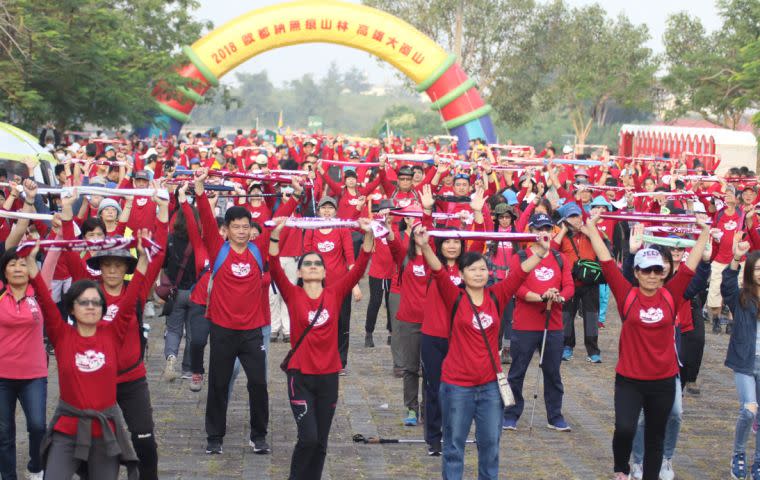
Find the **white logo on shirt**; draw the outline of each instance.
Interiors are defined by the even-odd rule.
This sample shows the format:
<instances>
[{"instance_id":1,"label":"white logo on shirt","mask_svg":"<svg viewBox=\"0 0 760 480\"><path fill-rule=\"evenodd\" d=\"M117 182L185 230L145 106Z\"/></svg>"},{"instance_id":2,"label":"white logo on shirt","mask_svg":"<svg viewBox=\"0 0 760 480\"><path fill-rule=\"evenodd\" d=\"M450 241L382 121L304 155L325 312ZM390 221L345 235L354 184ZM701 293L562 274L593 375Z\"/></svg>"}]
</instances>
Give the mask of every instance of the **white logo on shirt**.
<instances>
[{"instance_id":1,"label":"white logo on shirt","mask_svg":"<svg viewBox=\"0 0 760 480\"><path fill-rule=\"evenodd\" d=\"M260 217L261 213L261 212L256 211L251 213L252 218L256 218Z\"/></svg>"},{"instance_id":2,"label":"white logo on shirt","mask_svg":"<svg viewBox=\"0 0 760 480\"><path fill-rule=\"evenodd\" d=\"M737 225L736 221L732 220L730 220L724 224L723 229L728 231L732 231L736 229Z\"/></svg>"},{"instance_id":3,"label":"white logo on shirt","mask_svg":"<svg viewBox=\"0 0 760 480\"><path fill-rule=\"evenodd\" d=\"M550 268L542 266L543 267L537 268L534 270L536 278L540 281L548 281L554 277L554 270Z\"/></svg>"},{"instance_id":4,"label":"white logo on shirt","mask_svg":"<svg viewBox=\"0 0 760 480\"><path fill-rule=\"evenodd\" d=\"M355 206L359 203L358 198L354 198L348 201L349 205Z\"/></svg>"},{"instance_id":5,"label":"white logo on shirt","mask_svg":"<svg viewBox=\"0 0 760 480\"><path fill-rule=\"evenodd\" d=\"M640 311L639 315L642 322L651 324L660 322L664 316L662 309L658 308L650 307L647 311L641 310Z\"/></svg>"},{"instance_id":6,"label":"white logo on shirt","mask_svg":"<svg viewBox=\"0 0 760 480\"><path fill-rule=\"evenodd\" d=\"M489 328L493 323L493 318L486 313L480 311L479 315L480 319L480 323L482 324L483 329ZM473 314L472 321L472 325L476 330L480 329L477 318Z\"/></svg>"},{"instance_id":7,"label":"white logo on shirt","mask_svg":"<svg viewBox=\"0 0 760 480\"><path fill-rule=\"evenodd\" d=\"M135 201L138 206L142 207L146 205L148 200L147 198L137 198L136 201Z\"/></svg>"},{"instance_id":8,"label":"white logo on shirt","mask_svg":"<svg viewBox=\"0 0 760 480\"><path fill-rule=\"evenodd\" d=\"M426 274L424 265L413 265L413 273L415 276L424 277Z\"/></svg>"},{"instance_id":9,"label":"white logo on shirt","mask_svg":"<svg viewBox=\"0 0 760 480\"><path fill-rule=\"evenodd\" d=\"M330 241L325 241L317 244L317 247L320 252L324 253L332 251L335 247L334 243Z\"/></svg>"},{"instance_id":10,"label":"white logo on shirt","mask_svg":"<svg viewBox=\"0 0 760 480\"><path fill-rule=\"evenodd\" d=\"M83 372L88 373L94 372L100 369L105 363L105 357L104 353L93 351L95 350L88 350L83 353L75 353L75 364L78 369Z\"/></svg>"},{"instance_id":11,"label":"white logo on shirt","mask_svg":"<svg viewBox=\"0 0 760 480\"><path fill-rule=\"evenodd\" d=\"M412 200L410 199L401 199L403 200L398 200L397 203L399 207L404 208L408 207L411 204Z\"/></svg>"},{"instance_id":12,"label":"white logo on shirt","mask_svg":"<svg viewBox=\"0 0 760 480\"><path fill-rule=\"evenodd\" d=\"M251 268L250 264L246 263L242 263L234 264L234 262L231 266L231 270L234 276L242 278L247 276L250 274Z\"/></svg>"},{"instance_id":13,"label":"white logo on shirt","mask_svg":"<svg viewBox=\"0 0 760 480\"><path fill-rule=\"evenodd\" d=\"M118 313L119 309L119 308L118 304L113 304L108 306L105 314L102 319L103 320L108 322L112 322L115 318Z\"/></svg>"},{"instance_id":14,"label":"white logo on shirt","mask_svg":"<svg viewBox=\"0 0 760 480\"><path fill-rule=\"evenodd\" d=\"M451 282L455 285L459 286L462 282L462 280L460 276L456 276L452 275L450 277Z\"/></svg>"},{"instance_id":15,"label":"white logo on shirt","mask_svg":"<svg viewBox=\"0 0 760 480\"><path fill-rule=\"evenodd\" d=\"M383 197L383 195L379 193L372 194L370 198L373 200L381 200Z\"/></svg>"},{"instance_id":16,"label":"white logo on shirt","mask_svg":"<svg viewBox=\"0 0 760 480\"><path fill-rule=\"evenodd\" d=\"M313 327L318 327L325 324L329 318L329 312L323 309ZM309 324L313 319L316 314L316 310L314 311L308 311L308 318Z\"/></svg>"}]
</instances>

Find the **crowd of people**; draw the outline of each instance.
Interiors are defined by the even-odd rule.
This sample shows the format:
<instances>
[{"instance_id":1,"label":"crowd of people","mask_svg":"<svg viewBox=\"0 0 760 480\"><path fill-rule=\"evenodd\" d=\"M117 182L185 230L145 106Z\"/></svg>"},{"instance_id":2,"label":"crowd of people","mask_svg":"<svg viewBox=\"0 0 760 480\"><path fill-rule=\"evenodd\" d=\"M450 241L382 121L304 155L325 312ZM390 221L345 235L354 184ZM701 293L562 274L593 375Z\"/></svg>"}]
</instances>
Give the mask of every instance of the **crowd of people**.
<instances>
[{"instance_id":1,"label":"crowd of people","mask_svg":"<svg viewBox=\"0 0 760 480\"><path fill-rule=\"evenodd\" d=\"M549 141L543 150L473 141L463 149L446 139L361 139L315 135L288 135L281 144L270 143L253 131L227 139L188 132L178 138L141 140L121 133L83 138L45 130L39 141L56 156L53 186L35 183L38 161L27 159L28 176L0 172L0 236L5 250L0 259L0 472L3 480L16 479L15 410L19 401L26 417L29 437L28 478L116 480L123 464L130 478L157 479L159 458L144 357L147 342L162 341L145 320L159 304L165 317L163 382L185 378L192 393L207 389L205 410L206 454L222 454L232 385L241 368L246 375L250 414L250 446L256 454L269 454L269 370L271 341L291 344L281 364L298 433L289 479L321 478L342 375L349 375L351 303L364 297L360 282L367 273L369 294L365 319L364 348L375 348L378 312L384 306L392 373L402 381L403 425L423 424L428 455L441 457L443 479L463 479L466 439L474 422L480 479L498 479L500 442L503 431L517 430L526 408L525 377L537 350L543 379L547 427L561 433L573 429L563 415L562 363L574 360L576 315L582 318L585 359L593 365L604 361L598 339L607 322L610 295L622 320L614 385L613 478L673 480L675 450L683 415L682 395L701 396L699 376L705 344L705 326L731 335L725 365L734 371L740 405L730 466L731 478L760 480L760 441L752 463L746 460L746 443L756 421L760 391L760 263L756 174L745 167L718 176L699 155L626 158L606 150L557 152ZM46 425L48 357L55 355L60 397L53 416Z\"/></svg>"}]
</instances>

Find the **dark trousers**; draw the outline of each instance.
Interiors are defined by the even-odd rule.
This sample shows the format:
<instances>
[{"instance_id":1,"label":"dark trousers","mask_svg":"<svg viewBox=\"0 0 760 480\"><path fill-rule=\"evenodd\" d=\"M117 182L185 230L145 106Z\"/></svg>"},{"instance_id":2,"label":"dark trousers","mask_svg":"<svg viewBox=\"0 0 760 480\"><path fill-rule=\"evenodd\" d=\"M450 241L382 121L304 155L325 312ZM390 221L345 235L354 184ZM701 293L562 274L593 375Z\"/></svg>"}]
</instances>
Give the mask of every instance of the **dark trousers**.
<instances>
[{"instance_id":1,"label":"dark trousers","mask_svg":"<svg viewBox=\"0 0 760 480\"><path fill-rule=\"evenodd\" d=\"M338 390L339 382L337 373L321 375L308 375L293 370L288 372L288 394L293 414L297 425L298 437L292 456L289 480L317 480L321 478L326 456L329 434L338 398Z\"/></svg>"},{"instance_id":2,"label":"dark trousers","mask_svg":"<svg viewBox=\"0 0 760 480\"><path fill-rule=\"evenodd\" d=\"M575 317L577 312L580 311L583 318L584 332L584 342L588 356L601 354L598 345L599 294L598 285L581 285L576 288L574 296L566 302L563 307L564 345L573 349L576 345L575 328Z\"/></svg>"},{"instance_id":3,"label":"dark trousers","mask_svg":"<svg viewBox=\"0 0 760 480\"><path fill-rule=\"evenodd\" d=\"M120 465L117 457L108 455L107 446L102 438L93 438L86 463L86 466L82 466L82 461L75 458L76 440L74 436L53 432L51 445L48 452L44 478L48 480L71 480L77 472L87 478L94 480L118 480ZM144 478L140 474L140 479Z\"/></svg>"},{"instance_id":4,"label":"dark trousers","mask_svg":"<svg viewBox=\"0 0 760 480\"><path fill-rule=\"evenodd\" d=\"M705 344L705 324L704 319L701 313L702 309L698 309L692 308L692 313L694 330L681 334L681 353L680 357L682 362L681 375L682 385L696 381L698 377L702 362Z\"/></svg>"},{"instance_id":5,"label":"dark trousers","mask_svg":"<svg viewBox=\"0 0 760 480\"><path fill-rule=\"evenodd\" d=\"M512 331L512 318L514 310L515 301L513 296L507 304L502 317L500 325L499 343L499 349L501 349L503 345L503 340L510 340Z\"/></svg>"},{"instance_id":6,"label":"dark trousers","mask_svg":"<svg viewBox=\"0 0 760 480\"><path fill-rule=\"evenodd\" d=\"M25 415L29 440L29 462L26 467L29 472L37 473L43 469L40 456L40 445L46 430L46 418L47 377L26 380L0 379L0 479L5 480L16 480L16 420L15 415L17 402L20 403Z\"/></svg>"},{"instance_id":7,"label":"dark trousers","mask_svg":"<svg viewBox=\"0 0 760 480\"><path fill-rule=\"evenodd\" d=\"M131 439L139 460L139 476L141 480L158 480L158 462L157 445L154 433L154 423L152 415L152 408L147 379L144 377L133 381L117 384L117 402L122 410L127 427L131 434ZM97 480L97 477L89 477L93 480Z\"/></svg>"},{"instance_id":8,"label":"dark trousers","mask_svg":"<svg viewBox=\"0 0 760 480\"><path fill-rule=\"evenodd\" d=\"M404 403L407 409L413 410L419 414L419 390L420 350L421 324L401 321L397 321L398 335L398 339L403 371L403 391Z\"/></svg>"},{"instance_id":9,"label":"dark trousers","mask_svg":"<svg viewBox=\"0 0 760 480\"><path fill-rule=\"evenodd\" d=\"M387 318L386 328L388 332L392 331L391 317L388 299L389 301L390 280L369 276L369 284L370 296L366 316L365 331L370 334L374 332L378 313L384 300L385 302Z\"/></svg>"},{"instance_id":10,"label":"dark trousers","mask_svg":"<svg viewBox=\"0 0 760 480\"><path fill-rule=\"evenodd\" d=\"M345 368L347 364L349 346L350 332L350 319L351 311L352 293L349 293L344 299L340 311L338 323L338 348L342 367Z\"/></svg>"},{"instance_id":11,"label":"dark trousers","mask_svg":"<svg viewBox=\"0 0 760 480\"><path fill-rule=\"evenodd\" d=\"M206 307L190 301L190 369L193 374L204 374L204 352L208 341L210 325L209 321L205 316Z\"/></svg>"},{"instance_id":12,"label":"dark trousers","mask_svg":"<svg viewBox=\"0 0 760 480\"><path fill-rule=\"evenodd\" d=\"M425 441L430 445L440 443L442 439L442 413L439 396L442 363L448 352L448 339L421 334L420 347L424 387L424 407Z\"/></svg>"},{"instance_id":13,"label":"dark trousers","mask_svg":"<svg viewBox=\"0 0 760 480\"><path fill-rule=\"evenodd\" d=\"M506 409L503 417L517 421L523 413L525 402L523 394L523 384L535 351L540 351L544 331L526 331L512 330L510 353L512 360L508 375L508 380L516 401L515 405ZM564 391L560 373L561 362L563 347L563 333L559 331L547 331L545 352L542 365L544 389L544 398L548 422L552 423L562 417L562 401Z\"/></svg>"},{"instance_id":14,"label":"dark trousers","mask_svg":"<svg viewBox=\"0 0 760 480\"><path fill-rule=\"evenodd\" d=\"M269 403L266 379L266 352L264 348L262 329L240 330L233 330L211 323L210 330L210 350L208 392L205 421L207 435L209 442L222 442L226 431L226 416L228 405L229 384L236 359L238 357L247 377L247 386L249 397L251 440L258 440L266 437L269 417Z\"/></svg>"},{"instance_id":15,"label":"dark trousers","mask_svg":"<svg viewBox=\"0 0 760 480\"><path fill-rule=\"evenodd\" d=\"M643 408L646 425L644 443L643 480L658 480L662 459L666 424L672 408L675 396L675 377L659 380L644 381L632 379L616 374L614 401L615 407L615 427L613 439L614 471L629 474L629 462L640 413Z\"/></svg>"}]
</instances>

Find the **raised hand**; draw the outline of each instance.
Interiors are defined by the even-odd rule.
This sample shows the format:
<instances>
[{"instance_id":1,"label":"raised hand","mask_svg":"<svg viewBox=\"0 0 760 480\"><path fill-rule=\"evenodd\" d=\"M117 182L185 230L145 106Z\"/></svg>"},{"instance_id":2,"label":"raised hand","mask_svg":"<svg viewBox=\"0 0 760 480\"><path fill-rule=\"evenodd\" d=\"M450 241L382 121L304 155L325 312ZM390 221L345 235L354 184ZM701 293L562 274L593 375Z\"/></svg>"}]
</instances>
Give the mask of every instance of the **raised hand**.
<instances>
[{"instance_id":1,"label":"raised hand","mask_svg":"<svg viewBox=\"0 0 760 480\"><path fill-rule=\"evenodd\" d=\"M423 209L428 210L432 210L435 203L435 201L432 193L432 189L430 185L427 184L423 186L422 193L420 199Z\"/></svg>"},{"instance_id":2,"label":"raised hand","mask_svg":"<svg viewBox=\"0 0 760 480\"><path fill-rule=\"evenodd\" d=\"M429 235L424 227L420 226L414 230L414 240L417 247L421 248L428 244L429 240Z\"/></svg>"},{"instance_id":3,"label":"raised hand","mask_svg":"<svg viewBox=\"0 0 760 480\"><path fill-rule=\"evenodd\" d=\"M483 189L481 188L476 188L475 193L472 195L470 205L473 211L477 212L478 211L482 211L486 201L487 197Z\"/></svg>"},{"instance_id":4,"label":"raised hand","mask_svg":"<svg viewBox=\"0 0 760 480\"><path fill-rule=\"evenodd\" d=\"M631 254L638 252L642 247L643 243L644 225L640 223L635 224L630 233L629 242L629 250Z\"/></svg>"},{"instance_id":5,"label":"raised hand","mask_svg":"<svg viewBox=\"0 0 760 480\"><path fill-rule=\"evenodd\" d=\"M739 231L734 234L733 245L733 251L734 259L740 258L746 255L750 248L750 243L747 241L743 241L743 232Z\"/></svg>"}]
</instances>

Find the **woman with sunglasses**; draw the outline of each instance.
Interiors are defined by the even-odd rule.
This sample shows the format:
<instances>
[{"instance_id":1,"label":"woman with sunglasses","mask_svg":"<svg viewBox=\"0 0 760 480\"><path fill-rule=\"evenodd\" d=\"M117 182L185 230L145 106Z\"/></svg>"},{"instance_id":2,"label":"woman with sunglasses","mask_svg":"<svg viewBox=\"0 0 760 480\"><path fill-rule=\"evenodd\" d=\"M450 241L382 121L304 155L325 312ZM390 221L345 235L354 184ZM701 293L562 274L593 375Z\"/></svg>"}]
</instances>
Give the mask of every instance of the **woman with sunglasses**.
<instances>
[{"instance_id":1,"label":"woman with sunglasses","mask_svg":"<svg viewBox=\"0 0 760 480\"><path fill-rule=\"evenodd\" d=\"M734 328L729 342L725 365L733 371L740 405L736 426L730 474L732 479L747 479L746 454L746 443L757 417L758 403L760 396L760 340L757 326L760 307L760 251L750 251L750 243L742 240L742 233L735 233L733 241L733 259L722 274L721 294L724 302L730 309L734 319ZM756 434L756 441L754 459L750 472L752 480L760 479L760 434ZM743 274L743 286L738 285L742 259L746 258L745 268Z\"/></svg>"},{"instance_id":2,"label":"woman with sunglasses","mask_svg":"<svg viewBox=\"0 0 760 480\"><path fill-rule=\"evenodd\" d=\"M686 338L683 332L692 332L695 328L694 324L698 322L702 324L702 338L704 343L704 322L701 316L702 303L698 297L706 292L710 274L711 243L708 242L694 275L683 296L684 300L676 315L675 341L677 354L681 364L680 372L676 379L676 385L674 402L668 418L664 437L663 458L659 476L659 480L671 480L675 477L672 462L681 426L683 411L683 385L682 381L686 364ZM653 244L652 248L660 252L663 258L664 267L662 280L664 286L678 270L687 255L683 247L667 247ZM631 477L635 480L640 480L643 476L643 467L645 424L644 415L640 414L632 452L633 460L631 468ZM634 256L643 246L643 224L638 224L633 228L629 243L629 254L623 263L623 274L631 282L635 281L633 264Z\"/></svg>"},{"instance_id":3,"label":"woman with sunglasses","mask_svg":"<svg viewBox=\"0 0 760 480\"><path fill-rule=\"evenodd\" d=\"M587 220L581 231L588 236L593 249L601 264L604 275L615 298L622 324L615 384L615 429L613 437L614 471L616 480L628 480L630 472L629 461L640 412L643 408L646 425L643 470L643 480L658 480L661 466L666 423L674 402L678 364L674 341L676 313L684 301L683 296L693 276L709 238L709 227L701 221L697 223L701 233L688 259L669 282L663 287L664 262L661 253L653 249L641 249L634 258L635 287L625 278L614 261L597 228L597 224L601 219L597 214Z\"/></svg>"},{"instance_id":4,"label":"woman with sunglasses","mask_svg":"<svg viewBox=\"0 0 760 480\"><path fill-rule=\"evenodd\" d=\"M415 231L415 242L432 271L432 276L440 291L441 297L448 312L449 332L448 352L441 368L440 392L443 432L443 479L454 480L463 478L465 446L467 436L474 420L476 427L476 440L478 448L478 478L482 480L499 478L499 441L501 433L501 420L504 406L496 379L501 370L498 355L499 322L504 308L532 270L549 254L549 236L545 234L531 247L533 254L521 263L521 267L510 271L506 279L488 288L489 271L483 254L468 251L457 260L464 288L458 287L451 281L447 270L430 245L426 228Z\"/></svg>"},{"instance_id":5,"label":"woman with sunglasses","mask_svg":"<svg viewBox=\"0 0 760 480\"><path fill-rule=\"evenodd\" d=\"M364 239L361 252L352 269L326 283L327 270L322 255L314 250L301 256L298 265L298 280L296 286L291 283L281 266L279 256L279 242L285 218L276 219L278 224L271 234L269 243L270 271L272 278L288 306L291 324L291 356L286 366L288 379L288 395L298 431L298 439L293 452L289 480L320 479L327 451L328 437L338 397L339 372L342 367L338 346L338 321L343 300L364 275L374 243L374 238L368 218L359 220Z\"/></svg>"},{"instance_id":6,"label":"woman with sunglasses","mask_svg":"<svg viewBox=\"0 0 760 480\"><path fill-rule=\"evenodd\" d=\"M127 465L130 479L137 478L137 459L122 412L117 403L117 373L119 352L129 329L135 328L137 297L144 284L149 262L141 240L150 236L146 229L138 233L138 259L133 277L119 306L118 312L110 322L100 321L106 313L106 296L95 282L88 280L75 281L64 297L64 307L67 314L76 321L73 327L63 320L35 263L28 260L27 266L37 300L43 313L46 332L55 349L59 380L60 398L41 448L47 480L69 480L85 461L89 479L118 479L120 463ZM29 258L34 258L39 248L35 247Z\"/></svg>"}]
</instances>

